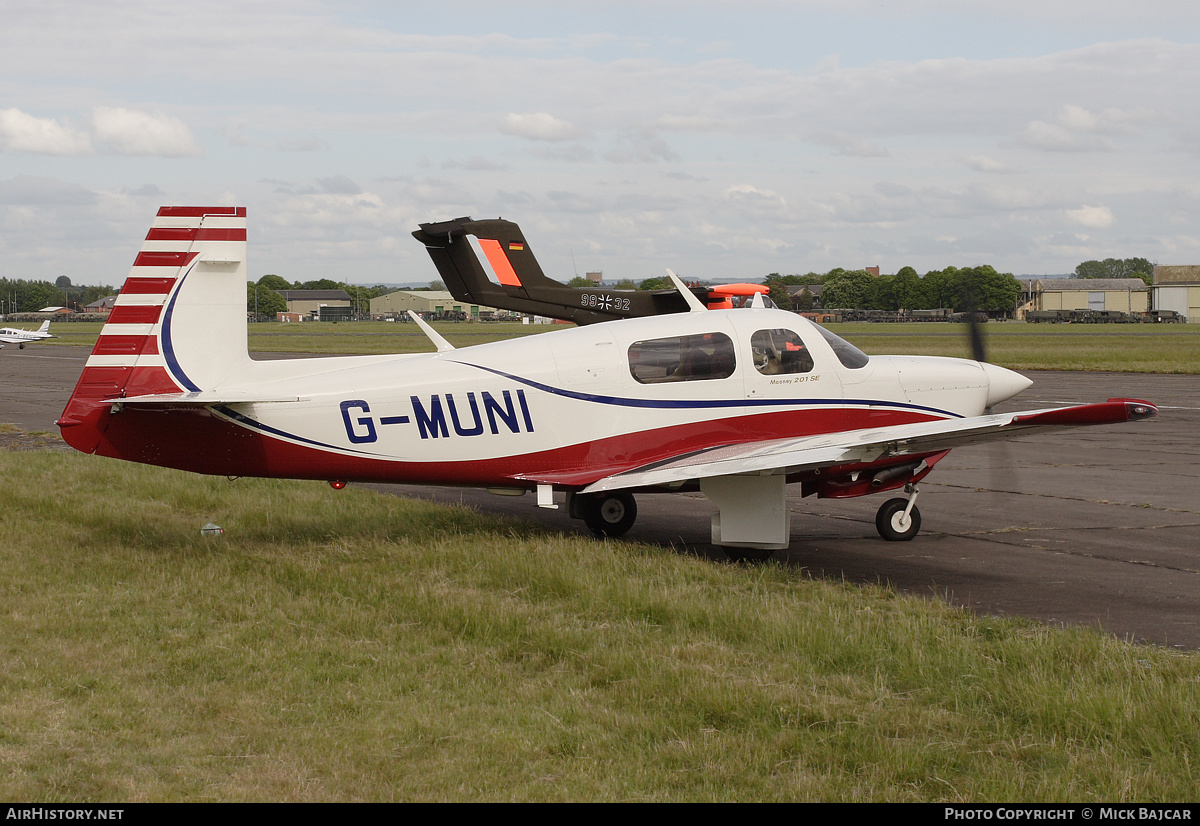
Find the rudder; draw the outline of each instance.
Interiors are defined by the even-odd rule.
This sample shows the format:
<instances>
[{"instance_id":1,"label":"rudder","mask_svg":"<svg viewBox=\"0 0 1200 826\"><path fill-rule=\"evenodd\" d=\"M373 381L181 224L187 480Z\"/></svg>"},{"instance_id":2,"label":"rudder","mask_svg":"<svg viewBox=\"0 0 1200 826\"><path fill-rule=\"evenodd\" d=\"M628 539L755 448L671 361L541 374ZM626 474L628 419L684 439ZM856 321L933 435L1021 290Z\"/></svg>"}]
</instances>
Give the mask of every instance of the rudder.
<instances>
[{"instance_id":1,"label":"rudder","mask_svg":"<svg viewBox=\"0 0 1200 826\"><path fill-rule=\"evenodd\" d=\"M112 403L120 398L148 394L179 394L214 388L249 364L246 319L246 209L242 207L161 207L58 423L67 442L83 452L95 452L106 427Z\"/></svg>"}]
</instances>

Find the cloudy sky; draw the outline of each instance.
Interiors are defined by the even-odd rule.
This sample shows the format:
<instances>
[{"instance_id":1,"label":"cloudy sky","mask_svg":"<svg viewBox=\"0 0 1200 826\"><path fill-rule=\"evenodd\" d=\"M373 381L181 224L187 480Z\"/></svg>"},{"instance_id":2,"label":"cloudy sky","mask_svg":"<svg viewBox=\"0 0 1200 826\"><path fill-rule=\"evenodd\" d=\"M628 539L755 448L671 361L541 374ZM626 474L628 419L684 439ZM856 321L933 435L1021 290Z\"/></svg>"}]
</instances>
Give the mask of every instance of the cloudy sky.
<instances>
[{"instance_id":1,"label":"cloudy sky","mask_svg":"<svg viewBox=\"0 0 1200 826\"><path fill-rule=\"evenodd\" d=\"M548 274L561 278L600 268L609 279L658 276L669 266L686 277L727 279L878 265L886 272L989 264L1019 274L1064 273L1089 258L1142 256L1163 264L1200 263L1200 2L1144 0L888 0L508 2L225 2L0 0L0 276L120 284L158 205L230 204L249 208L249 273L366 283L430 281L437 272L411 233L419 223L462 216L508 218L521 224Z\"/></svg>"}]
</instances>

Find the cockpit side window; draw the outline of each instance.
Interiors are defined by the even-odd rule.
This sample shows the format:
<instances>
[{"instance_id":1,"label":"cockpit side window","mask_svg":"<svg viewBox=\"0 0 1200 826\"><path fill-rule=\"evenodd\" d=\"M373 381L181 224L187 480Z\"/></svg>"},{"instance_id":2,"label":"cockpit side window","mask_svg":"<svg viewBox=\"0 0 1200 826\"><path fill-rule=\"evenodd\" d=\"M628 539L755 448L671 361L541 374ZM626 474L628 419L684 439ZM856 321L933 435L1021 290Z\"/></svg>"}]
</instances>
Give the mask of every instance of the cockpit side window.
<instances>
[{"instance_id":1,"label":"cockpit side window","mask_svg":"<svg viewBox=\"0 0 1200 826\"><path fill-rule=\"evenodd\" d=\"M631 375L640 383L647 384L669 382L722 379L732 375L736 367L732 340L723 332L639 341L631 345L627 353Z\"/></svg>"},{"instance_id":2,"label":"cockpit side window","mask_svg":"<svg viewBox=\"0 0 1200 826\"><path fill-rule=\"evenodd\" d=\"M755 368L764 375L772 375L806 373L813 369L814 363L810 353L797 333L788 329L757 330L751 337L751 347Z\"/></svg>"},{"instance_id":3,"label":"cockpit side window","mask_svg":"<svg viewBox=\"0 0 1200 826\"><path fill-rule=\"evenodd\" d=\"M869 363L869 357L856 347L818 324L814 326L831 346L836 356L843 366L852 369L862 368Z\"/></svg>"}]
</instances>

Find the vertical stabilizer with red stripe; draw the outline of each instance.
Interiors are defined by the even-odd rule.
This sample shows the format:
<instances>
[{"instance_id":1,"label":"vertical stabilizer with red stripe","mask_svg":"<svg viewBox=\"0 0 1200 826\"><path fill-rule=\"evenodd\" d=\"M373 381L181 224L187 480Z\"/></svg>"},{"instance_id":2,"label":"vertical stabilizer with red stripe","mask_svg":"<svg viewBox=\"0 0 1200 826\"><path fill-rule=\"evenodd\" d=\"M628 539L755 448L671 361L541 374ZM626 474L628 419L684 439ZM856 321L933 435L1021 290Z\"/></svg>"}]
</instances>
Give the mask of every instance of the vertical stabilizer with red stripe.
<instances>
[{"instance_id":1,"label":"vertical stabilizer with red stripe","mask_svg":"<svg viewBox=\"0 0 1200 826\"><path fill-rule=\"evenodd\" d=\"M81 451L94 453L107 428L113 404L122 398L148 394L183 394L213 389L243 373L250 362L247 350L246 299L246 211L244 207L161 207L70 399L58 423L67 442Z\"/></svg>"}]
</instances>

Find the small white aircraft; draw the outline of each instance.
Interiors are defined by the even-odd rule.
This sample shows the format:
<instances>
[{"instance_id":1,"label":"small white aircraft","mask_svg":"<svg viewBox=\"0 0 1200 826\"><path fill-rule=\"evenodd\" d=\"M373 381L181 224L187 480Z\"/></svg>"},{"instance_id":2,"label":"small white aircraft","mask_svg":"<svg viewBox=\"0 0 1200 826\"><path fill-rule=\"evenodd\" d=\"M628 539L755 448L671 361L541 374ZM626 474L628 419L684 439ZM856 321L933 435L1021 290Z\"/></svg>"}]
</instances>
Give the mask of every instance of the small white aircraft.
<instances>
[{"instance_id":1,"label":"small white aircraft","mask_svg":"<svg viewBox=\"0 0 1200 826\"><path fill-rule=\"evenodd\" d=\"M41 341L55 337L49 333L50 320L45 320L36 332L17 328L0 328L0 349L3 349L4 345L10 343L17 343L19 349L24 349L26 344Z\"/></svg>"},{"instance_id":2,"label":"small white aircraft","mask_svg":"<svg viewBox=\"0 0 1200 826\"><path fill-rule=\"evenodd\" d=\"M565 507L599 535L620 536L637 517L633 493L699 490L715 504L711 540L738 555L763 555L788 546L791 527L784 486L796 482L803 494L836 499L904 489L878 509L877 528L886 540L910 540L920 528L916 486L953 447L1065 427L1122 422L1155 416L1157 408L1142 400L1114 399L1098 404L1000 414L987 411L1032 384L1018 373L976 360L868 355L799 315L753 303L749 309L709 310L675 279L690 312L617 320L457 350L422 322L435 353L252 362L248 355L245 313L246 213L243 207L163 207L149 233L58 424L67 443L84 452L209 474L327 480L337 489L350 480L482 487L504 495L534 491L538 507Z\"/></svg>"}]
</instances>

